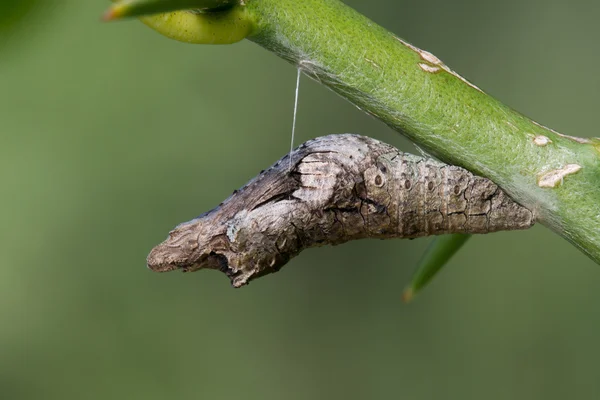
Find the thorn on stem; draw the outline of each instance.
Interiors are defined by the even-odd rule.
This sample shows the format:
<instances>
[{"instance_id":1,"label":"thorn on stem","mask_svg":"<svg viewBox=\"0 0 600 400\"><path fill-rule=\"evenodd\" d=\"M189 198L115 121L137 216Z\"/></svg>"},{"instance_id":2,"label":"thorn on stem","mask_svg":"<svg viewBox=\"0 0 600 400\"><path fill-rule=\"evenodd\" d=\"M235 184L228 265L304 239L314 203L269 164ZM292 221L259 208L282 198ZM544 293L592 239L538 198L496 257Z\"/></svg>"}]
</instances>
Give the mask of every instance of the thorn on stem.
<instances>
[{"instance_id":1,"label":"thorn on stem","mask_svg":"<svg viewBox=\"0 0 600 400\"><path fill-rule=\"evenodd\" d=\"M402 301L405 303L409 303L413 300L414 296L414 292L413 288L409 287L405 289L402 295Z\"/></svg>"},{"instance_id":2,"label":"thorn on stem","mask_svg":"<svg viewBox=\"0 0 600 400\"><path fill-rule=\"evenodd\" d=\"M107 22L116 20L120 19L124 16L125 12L125 8L121 5L117 4L112 6L103 14L102 19L103 21Z\"/></svg>"}]
</instances>

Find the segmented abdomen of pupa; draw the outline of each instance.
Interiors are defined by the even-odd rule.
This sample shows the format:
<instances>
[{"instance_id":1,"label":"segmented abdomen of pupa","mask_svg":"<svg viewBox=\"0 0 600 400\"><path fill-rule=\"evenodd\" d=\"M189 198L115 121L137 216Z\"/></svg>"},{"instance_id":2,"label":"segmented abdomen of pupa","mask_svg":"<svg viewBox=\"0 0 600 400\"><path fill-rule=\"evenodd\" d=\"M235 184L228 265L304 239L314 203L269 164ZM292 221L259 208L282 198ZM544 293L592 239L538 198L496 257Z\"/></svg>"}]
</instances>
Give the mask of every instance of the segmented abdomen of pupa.
<instances>
[{"instance_id":1,"label":"segmented abdomen of pupa","mask_svg":"<svg viewBox=\"0 0 600 400\"><path fill-rule=\"evenodd\" d=\"M460 167L443 164L434 160L403 153L392 153L380 157L376 166L368 169L363 173L367 204L368 227L380 226L378 218L389 218L389 226L392 230L389 234L399 237L414 237L452 233L487 233L505 230L527 229L534 224L534 217L532 212L516 203L495 184L488 179L477 176ZM379 232L372 232L376 237Z\"/></svg>"}]
</instances>

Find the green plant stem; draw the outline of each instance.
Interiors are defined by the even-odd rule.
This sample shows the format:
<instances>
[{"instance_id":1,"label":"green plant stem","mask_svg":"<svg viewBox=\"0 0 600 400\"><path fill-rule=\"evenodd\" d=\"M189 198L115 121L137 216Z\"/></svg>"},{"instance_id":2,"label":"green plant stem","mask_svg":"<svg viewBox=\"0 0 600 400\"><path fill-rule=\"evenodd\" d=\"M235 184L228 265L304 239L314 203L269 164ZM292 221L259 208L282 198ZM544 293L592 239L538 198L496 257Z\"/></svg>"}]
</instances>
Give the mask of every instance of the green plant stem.
<instances>
[{"instance_id":1,"label":"green plant stem","mask_svg":"<svg viewBox=\"0 0 600 400\"><path fill-rule=\"evenodd\" d=\"M462 166L495 182L520 203L535 212L538 220L570 241L600 264L600 174L598 141L568 137L539 125L484 93L454 73L431 54L417 49L337 0L248 0L245 6L255 26L249 39L301 68L309 76L327 86L366 112L378 118L445 162Z\"/></svg>"}]
</instances>

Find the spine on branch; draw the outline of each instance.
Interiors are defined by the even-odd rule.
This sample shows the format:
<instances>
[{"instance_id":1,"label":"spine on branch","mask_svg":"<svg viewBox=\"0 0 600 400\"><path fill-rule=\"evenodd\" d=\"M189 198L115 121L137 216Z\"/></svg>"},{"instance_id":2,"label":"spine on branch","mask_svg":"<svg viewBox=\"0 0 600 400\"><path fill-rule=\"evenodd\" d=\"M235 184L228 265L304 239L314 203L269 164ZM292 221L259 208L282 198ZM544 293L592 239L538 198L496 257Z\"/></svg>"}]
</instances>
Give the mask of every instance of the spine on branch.
<instances>
[{"instance_id":1,"label":"spine on branch","mask_svg":"<svg viewBox=\"0 0 600 400\"><path fill-rule=\"evenodd\" d=\"M290 171L289 154L263 172L213 210L175 228L165 242L154 248L148 258L150 269L161 272L177 269L192 271L204 268L221 270L227 274L236 288L255 278L276 271L304 249L317 246L334 245L363 238L410 238L451 233L485 233L528 228L534 224L534 213L514 202L490 180L475 175L461 168L400 152L391 146L368 137L347 134L326 136L304 143L291 154L293 167Z\"/></svg>"}]
</instances>

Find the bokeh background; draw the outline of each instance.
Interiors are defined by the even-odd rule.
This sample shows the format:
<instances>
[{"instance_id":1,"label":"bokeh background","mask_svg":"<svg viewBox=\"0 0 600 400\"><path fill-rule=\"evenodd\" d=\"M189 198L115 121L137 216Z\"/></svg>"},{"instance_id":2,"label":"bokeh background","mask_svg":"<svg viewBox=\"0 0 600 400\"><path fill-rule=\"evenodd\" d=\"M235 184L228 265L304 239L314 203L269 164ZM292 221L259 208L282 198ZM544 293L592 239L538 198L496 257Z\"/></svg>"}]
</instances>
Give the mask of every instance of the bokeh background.
<instances>
[{"instance_id":1,"label":"bokeh background","mask_svg":"<svg viewBox=\"0 0 600 400\"><path fill-rule=\"evenodd\" d=\"M279 272L239 290L230 289L226 277L216 272L154 274L145 268L145 256L174 226L211 208L288 150L295 78L294 68L250 42L220 47L186 45L167 40L134 21L104 25L98 21L107 1L2 0L0 7L0 175L0 399L391 399L596 399L600 394L600 311L600 267L546 228L475 237L412 305L401 304L401 291L428 240L364 241L306 251ZM426 1L346 1L408 41L430 51L492 95L542 123L571 135L597 136L600 78L597 73L600 3L583 0ZM370 135L412 152L414 148L396 133L305 77L301 85L297 143L325 134L351 132Z\"/></svg>"}]
</instances>

